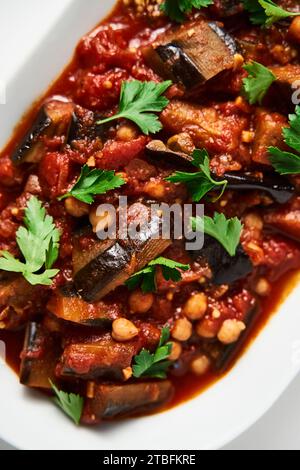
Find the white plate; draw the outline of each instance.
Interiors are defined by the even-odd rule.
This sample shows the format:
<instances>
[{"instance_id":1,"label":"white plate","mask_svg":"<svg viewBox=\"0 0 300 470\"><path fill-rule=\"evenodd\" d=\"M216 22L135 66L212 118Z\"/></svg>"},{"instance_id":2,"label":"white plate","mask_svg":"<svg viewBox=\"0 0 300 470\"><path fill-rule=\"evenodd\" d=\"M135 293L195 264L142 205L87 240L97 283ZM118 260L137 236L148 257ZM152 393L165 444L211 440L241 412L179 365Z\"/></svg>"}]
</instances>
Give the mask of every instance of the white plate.
<instances>
[{"instance_id":1,"label":"white plate","mask_svg":"<svg viewBox=\"0 0 300 470\"><path fill-rule=\"evenodd\" d=\"M20 449L96 449L100 450L129 449L218 449L243 432L271 407L300 370L300 318L299 311L300 289L298 288L289 297L236 366L226 377L197 398L166 413L104 426L98 429L77 428L47 399L20 386L13 372L4 364L0 365L0 437ZM32 101L43 92L70 58L77 40L108 12L115 0L52 0L48 3L37 0L12 0L0 3L0 53L1 63L0 80L7 88L6 105L0 105L0 146L8 139L14 125Z\"/></svg>"}]
</instances>

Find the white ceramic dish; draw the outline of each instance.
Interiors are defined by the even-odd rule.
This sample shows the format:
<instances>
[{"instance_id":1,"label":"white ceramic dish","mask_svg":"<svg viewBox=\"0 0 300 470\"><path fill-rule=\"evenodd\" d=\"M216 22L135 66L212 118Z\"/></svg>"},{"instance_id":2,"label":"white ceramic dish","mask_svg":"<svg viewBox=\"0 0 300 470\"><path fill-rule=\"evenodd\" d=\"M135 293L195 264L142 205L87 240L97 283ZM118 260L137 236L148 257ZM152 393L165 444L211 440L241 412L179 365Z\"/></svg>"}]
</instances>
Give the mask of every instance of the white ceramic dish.
<instances>
[{"instance_id":1,"label":"white ceramic dish","mask_svg":"<svg viewBox=\"0 0 300 470\"><path fill-rule=\"evenodd\" d=\"M104 426L98 429L77 428L48 400L35 393L31 393L20 386L14 373L4 364L0 364L0 437L20 449L95 449L99 450L134 449L218 449L244 431L269 409L290 383L300 369L300 319L299 310L300 288L297 288L289 297L236 366L227 376L204 393L191 401L166 413ZM1 65L0 80L7 88L6 105L0 105L0 146L6 142L15 124L29 105L44 91L68 61L78 39L98 22L112 7L114 0L54 0L48 3L38 0L12 0L0 3L0 51Z\"/></svg>"}]
</instances>

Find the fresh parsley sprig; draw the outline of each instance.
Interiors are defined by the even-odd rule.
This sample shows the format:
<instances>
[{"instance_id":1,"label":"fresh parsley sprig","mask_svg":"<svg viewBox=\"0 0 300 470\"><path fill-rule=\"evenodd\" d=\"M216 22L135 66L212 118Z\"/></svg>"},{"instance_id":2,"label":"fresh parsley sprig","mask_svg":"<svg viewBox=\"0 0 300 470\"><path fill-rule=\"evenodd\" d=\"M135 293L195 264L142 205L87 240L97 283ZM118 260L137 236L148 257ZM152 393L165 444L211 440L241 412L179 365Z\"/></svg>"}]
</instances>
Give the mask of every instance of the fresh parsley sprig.
<instances>
[{"instance_id":1,"label":"fresh parsley sprig","mask_svg":"<svg viewBox=\"0 0 300 470\"><path fill-rule=\"evenodd\" d=\"M161 83L149 82L143 82L136 80L131 81L124 81L122 85L119 106L119 112L113 116L100 121L96 124L101 124L113 121L114 120L123 118L133 121L141 130L145 135L153 134L160 131L162 129L162 125L158 117L155 113L161 112L169 103L169 101L163 94L173 83L169 80Z\"/></svg>"},{"instance_id":2,"label":"fresh parsley sprig","mask_svg":"<svg viewBox=\"0 0 300 470\"><path fill-rule=\"evenodd\" d=\"M223 194L228 184L227 180L219 181L214 180L211 175L209 155L205 149L199 150L198 149L193 151L193 160L191 163L201 171L193 173L183 172L179 171L165 180L174 183L185 183L194 202L198 202L209 192L213 190L220 189L219 199Z\"/></svg>"},{"instance_id":3,"label":"fresh parsley sprig","mask_svg":"<svg viewBox=\"0 0 300 470\"><path fill-rule=\"evenodd\" d=\"M165 14L171 18L172 20L180 23L184 21L186 13L190 13L193 8L200 9L204 7L208 7L208 6L213 4L214 0L165 0L161 7Z\"/></svg>"},{"instance_id":4,"label":"fresh parsley sprig","mask_svg":"<svg viewBox=\"0 0 300 470\"><path fill-rule=\"evenodd\" d=\"M244 95L247 99L251 105L257 103L261 104L263 99L268 91L273 82L276 81L276 76L267 68L261 64L254 61L250 63L245 65L244 68L248 73L248 77L243 79L243 86L242 91Z\"/></svg>"},{"instance_id":5,"label":"fresh parsley sprig","mask_svg":"<svg viewBox=\"0 0 300 470\"><path fill-rule=\"evenodd\" d=\"M134 357L133 374L134 378L148 377L150 378L165 379L167 375L167 371L171 364L173 363L168 359L172 351L172 345L169 341L170 335L170 330L167 326L162 329L159 345L154 353L150 353L148 350L144 349L138 355Z\"/></svg>"},{"instance_id":6,"label":"fresh parsley sprig","mask_svg":"<svg viewBox=\"0 0 300 470\"><path fill-rule=\"evenodd\" d=\"M270 159L271 162L276 171L282 175L296 174L300 174L300 155L291 152L283 151L276 147L269 147ZM300 153L300 106L296 106L295 114L291 114L289 117L289 121L290 127L283 129L283 134L285 143L292 149L293 149Z\"/></svg>"},{"instance_id":7,"label":"fresh parsley sprig","mask_svg":"<svg viewBox=\"0 0 300 470\"><path fill-rule=\"evenodd\" d=\"M140 271L134 274L126 283L126 284L131 291L141 284L141 288L144 293L151 292L155 292L157 288L156 283L156 267L161 265L162 269L162 273L164 277L167 281L171 280L177 282L181 280L182 276L180 270L185 271L190 269L189 265L182 264L172 260L163 257L159 257L149 263L147 267Z\"/></svg>"},{"instance_id":8,"label":"fresh parsley sprig","mask_svg":"<svg viewBox=\"0 0 300 470\"><path fill-rule=\"evenodd\" d=\"M285 10L279 6L271 0L243 0L244 7L250 14L250 19L253 24L257 25L261 25L269 27L276 22L289 17L294 16L298 16L299 13L292 12Z\"/></svg>"},{"instance_id":9,"label":"fresh parsley sprig","mask_svg":"<svg viewBox=\"0 0 300 470\"><path fill-rule=\"evenodd\" d=\"M20 227L17 232L16 239L18 246L26 262L22 262L14 257L7 251L3 251L0 260L0 269L10 272L21 273L28 282L33 285L52 285L52 278L58 274L59 270L55 269L51 269L58 257L60 234L59 230L55 227L52 217L46 214L45 209L37 198L33 196L28 202L25 212L24 223L25 227ZM40 271L44 268L43 272Z\"/></svg>"},{"instance_id":10,"label":"fresh parsley sprig","mask_svg":"<svg viewBox=\"0 0 300 470\"><path fill-rule=\"evenodd\" d=\"M111 171L95 169L90 169L86 164L82 168L80 176L78 180L71 190L67 193L59 198L57 199L62 200L71 196L85 203L90 204L94 203L94 196L104 194L109 191L114 189L119 188L127 182L121 177L116 175L115 171Z\"/></svg>"},{"instance_id":11,"label":"fresh parsley sprig","mask_svg":"<svg viewBox=\"0 0 300 470\"><path fill-rule=\"evenodd\" d=\"M207 234L216 239L232 257L235 256L237 248L240 242L241 234L243 227L241 221L237 217L233 218L227 219L224 214L220 213L215 213L213 218L207 216L201 217L196 217L192 218L192 224L193 230L199 231Z\"/></svg>"},{"instance_id":12,"label":"fresh parsley sprig","mask_svg":"<svg viewBox=\"0 0 300 470\"><path fill-rule=\"evenodd\" d=\"M52 388L56 396L54 400L58 407L60 407L67 416L73 420L76 425L79 425L82 414L84 403L84 398L78 395L72 393L70 394L63 391L58 390L58 388L53 384L51 380L49 380Z\"/></svg>"}]
</instances>

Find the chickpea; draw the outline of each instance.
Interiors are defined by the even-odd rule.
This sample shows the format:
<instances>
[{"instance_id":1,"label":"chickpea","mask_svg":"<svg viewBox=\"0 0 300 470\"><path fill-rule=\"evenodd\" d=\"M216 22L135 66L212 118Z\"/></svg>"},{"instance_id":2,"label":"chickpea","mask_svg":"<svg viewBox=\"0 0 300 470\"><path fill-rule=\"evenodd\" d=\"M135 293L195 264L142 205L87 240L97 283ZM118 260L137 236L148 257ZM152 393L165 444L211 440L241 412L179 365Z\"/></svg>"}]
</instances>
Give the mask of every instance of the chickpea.
<instances>
[{"instance_id":1,"label":"chickpea","mask_svg":"<svg viewBox=\"0 0 300 470\"><path fill-rule=\"evenodd\" d=\"M253 142L255 137L255 133L252 131L248 131L244 130L243 132L242 130L242 142L247 143L251 143Z\"/></svg>"},{"instance_id":2,"label":"chickpea","mask_svg":"<svg viewBox=\"0 0 300 470\"><path fill-rule=\"evenodd\" d=\"M86 397L92 399L95 397L95 386L96 386L95 382L91 381L90 380L87 384L86 393Z\"/></svg>"},{"instance_id":3,"label":"chickpea","mask_svg":"<svg viewBox=\"0 0 300 470\"><path fill-rule=\"evenodd\" d=\"M156 181L152 180L153 181L149 181L145 186L145 191L149 196L155 198L153 199L163 200L165 196L165 185L161 182Z\"/></svg>"},{"instance_id":4,"label":"chickpea","mask_svg":"<svg viewBox=\"0 0 300 470\"><path fill-rule=\"evenodd\" d=\"M124 381L128 381L132 376L133 375L133 371L131 367L128 367L122 370L124 371L122 371L123 375Z\"/></svg>"},{"instance_id":5,"label":"chickpea","mask_svg":"<svg viewBox=\"0 0 300 470\"><path fill-rule=\"evenodd\" d=\"M89 211L89 205L82 202L72 197L70 197L65 200L65 207L67 212L72 216L78 218L88 215Z\"/></svg>"},{"instance_id":6,"label":"chickpea","mask_svg":"<svg viewBox=\"0 0 300 470\"><path fill-rule=\"evenodd\" d=\"M193 141L189 134L185 133L181 133L171 137L168 141L167 144L170 149L176 152L181 152L189 154L191 154L195 148Z\"/></svg>"},{"instance_id":7,"label":"chickpea","mask_svg":"<svg viewBox=\"0 0 300 470\"><path fill-rule=\"evenodd\" d=\"M183 311L184 315L190 320L197 320L201 319L205 315L207 308L207 296L203 293L198 293L196 294L191 296L184 306Z\"/></svg>"},{"instance_id":8,"label":"chickpea","mask_svg":"<svg viewBox=\"0 0 300 470\"><path fill-rule=\"evenodd\" d=\"M224 322L218 334L218 338L220 342L227 345L231 344L237 341L239 338L242 332L246 329L246 325L242 322L235 319L231 319L224 321Z\"/></svg>"},{"instance_id":9,"label":"chickpea","mask_svg":"<svg viewBox=\"0 0 300 470\"><path fill-rule=\"evenodd\" d=\"M181 318L177 320L176 320L173 327L172 332L172 337L176 340L183 342L189 340L192 335L192 325L190 321L185 318Z\"/></svg>"},{"instance_id":10,"label":"chickpea","mask_svg":"<svg viewBox=\"0 0 300 470\"><path fill-rule=\"evenodd\" d=\"M207 356L203 355L201 355L192 361L190 365L190 368L193 373L198 376L204 375L209 369L211 365L211 361L210 360Z\"/></svg>"},{"instance_id":11,"label":"chickpea","mask_svg":"<svg viewBox=\"0 0 300 470\"><path fill-rule=\"evenodd\" d=\"M234 59L234 70L238 70L239 69L243 66L244 62L245 61L243 56L240 54L236 53L234 56L233 61Z\"/></svg>"},{"instance_id":12,"label":"chickpea","mask_svg":"<svg viewBox=\"0 0 300 470\"><path fill-rule=\"evenodd\" d=\"M267 279L263 278L260 278L257 283L255 287L255 291L258 295L263 296L268 296L271 290L271 286Z\"/></svg>"},{"instance_id":13,"label":"chickpea","mask_svg":"<svg viewBox=\"0 0 300 470\"><path fill-rule=\"evenodd\" d=\"M204 319L198 322L196 326L196 331L197 335L203 338L210 339L215 338L217 334L215 322L210 319L206 318L204 318Z\"/></svg>"},{"instance_id":14,"label":"chickpea","mask_svg":"<svg viewBox=\"0 0 300 470\"><path fill-rule=\"evenodd\" d=\"M95 233L103 231L107 229L113 222L113 218L111 213L107 211L97 214L97 207L93 207L95 208L92 208L89 214L89 219L91 224L93 228L93 232Z\"/></svg>"},{"instance_id":15,"label":"chickpea","mask_svg":"<svg viewBox=\"0 0 300 470\"><path fill-rule=\"evenodd\" d=\"M261 231L263 228L263 221L261 217L257 214L253 213L250 213L246 215L244 220L245 226L246 228L251 229L255 229L259 231Z\"/></svg>"},{"instance_id":16,"label":"chickpea","mask_svg":"<svg viewBox=\"0 0 300 470\"><path fill-rule=\"evenodd\" d=\"M116 341L120 342L124 342L129 341L138 335L139 331L135 325L130 321L125 318L119 318L113 322L112 329L112 336Z\"/></svg>"},{"instance_id":17,"label":"chickpea","mask_svg":"<svg viewBox=\"0 0 300 470\"><path fill-rule=\"evenodd\" d=\"M133 126L129 124L123 125L121 125L117 131L117 139L122 141L127 142L132 140L136 138L138 134L137 129Z\"/></svg>"},{"instance_id":18,"label":"chickpea","mask_svg":"<svg viewBox=\"0 0 300 470\"><path fill-rule=\"evenodd\" d=\"M151 293L144 293L140 290L135 290L137 291L132 292L129 298L129 305L131 313L136 314L143 314L149 311L151 308L154 302L154 295Z\"/></svg>"},{"instance_id":19,"label":"chickpea","mask_svg":"<svg viewBox=\"0 0 300 470\"><path fill-rule=\"evenodd\" d=\"M171 341L172 346L172 350L170 356L169 354L169 359L170 361L174 361L178 360L182 353L182 347L180 343L173 341L172 343Z\"/></svg>"},{"instance_id":20,"label":"chickpea","mask_svg":"<svg viewBox=\"0 0 300 470\"><path fill-rule=\"evenodd\" d=\"M300 16L296 16L293 20L289 28L288 35L289 33L290 38L299 44L300 44Z\"/></svg>"}]
</instances>

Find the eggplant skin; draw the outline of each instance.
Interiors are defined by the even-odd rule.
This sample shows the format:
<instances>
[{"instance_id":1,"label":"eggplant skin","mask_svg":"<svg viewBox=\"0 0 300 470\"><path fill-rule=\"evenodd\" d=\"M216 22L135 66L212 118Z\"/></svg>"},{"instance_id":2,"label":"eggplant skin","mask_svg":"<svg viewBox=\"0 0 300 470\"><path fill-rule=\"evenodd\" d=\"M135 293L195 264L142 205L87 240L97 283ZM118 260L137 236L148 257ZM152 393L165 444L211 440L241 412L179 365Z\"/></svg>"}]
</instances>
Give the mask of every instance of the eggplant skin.
<instances>
[{"instance_id":1,"label":"eggplant skin","mask_svg":"<svg viewBox=\"0 0 300 470\"><path fill-rule=\"evenodd\" d=\"M294 196L295 188L286 177L285 177L270 171L268 172L264 172L262 176L258 177L250 173L241 173L237 172L233 173L225 173L222 178L228 181L227 189L238 190L258 190L267 192L274 200L276 202L280 204L285 204Z\"/></svg>"},{"instance_id":2,"label":"eggplant skin","mask_svg":"<svg viewBox=\"0 0 300 470\"><path fill-rule=\"evenodd\" d=\"M177 82L181 82L187 87L191 86L192 83L198 83L196 82L205 83L205 77L201 73L196 67L192 60L184 52L176 42L175 42L160 46L156 47L156 52L160 58L161 61L168 64L170 68L173 79Z\"/></svg>"},{"instance_id":3,"label":"eggplant skin","mask_svg":"<svg viewBox=\"0 0 300 470\"><path fill-rule=\"evenodd\" d=\"M219 242L213 238L205 234L204 247L199 251L191 251L190 253L194 261L206 259L213 274L213 282L218 285L228 284L232 284L237 281L246 277L253 271L253 266L248 256L243 249L241 245L239 245L235 256L231 257Z\"/></svg>"},{"instance_id":4,"label":"eggplant skin","mask_svg":"<svg viewBox=\"0 0 300 470\"><path fill-rule=\"evenodd\" d=\"M65 321L92 327L110 328L112 322L121 316L121 311L119 305L117 304L105 302L100 302L93 304L85 302L78 294L73 284L69 284L57 290L56 294L53 294L47 305L47 310L58 318Z\"/></svg>"},{"instance_id":5,"label":"eggplant skin","mask_svg":"<svg viewBox=\"0 0 300 470\"><path fill-rule=\"evenodd\" d=\"M35 144L38 137L44 133L46 129L50 127L51 123L51 119L47 115L43 106L39 112L35 120L30 129L26 134L23 139L20 145L15 151L12 156L12 161L16 164L24 163L24 159L26 159L26 155L31 151L33 144Z\"/></svg>"},{"instance_id":6,"label":"eggplant skin","mask_svg":"<svg viewBox=\"0 0 300 470\"><path fill-rule=\"evenodd\" d=\"M55 99L53 99L48 101L42 106L29 130L25 135L22 141L13 153L12 158L13 163L17 165L24 163L38 163L46 152L46 146L41 137L47 137L51 138L55 136L60 137L64 137L66 142L71 123L74 105L71 101L62 101Z\"/></svg>"},{"instance_id":7,"label":"eggplant skin","mask_svg":"<svg viewBox=\"0 0 300 470\"><path fill-rule=\"evenodd\" d=\"M90 302L94 301L98 297L98 293L102 286L110 284L119 273L124 271L125 273L131 259L131 252L123 248L119 243L115 243L114 245L99 256L94 259L75 275L74 282L79 294L83 297L85 301Z\"/></svg>"},{"instance_id":8,"label":"eggplant skin","mask_svg":"<svg viewBox=\"0 0 300 470\"><path fill-rule=\"evenodd\" d=\"M137 341L122 343L115 342L111 337L105 337L98 341L86 343L77 343L69 345L65 348L56 371L61 377L73 377L85 380L90 380L103 378L120 381L124 381L123 370L131 366L133 358L137 352L139 346Z\"/></svg>"},{"instance_id":9,"label":"eggplant skin","mask_svg":"<svg viewBox=\"0 0 300 470\"><path fill-rule=\"evenodd\" d=\"M187 23L175 29L170 30L160 37L152 47L148 47L143 50L144 58L155 71L157 73L164 77L169 78L182 85L185 89L186 94L190 94L206 83L209 80L223 72L234 67L234 57L238 50L234 39L214 22L210 22L201 17L200 19Z\"/></svg>"},{"instance_id":10,"label":"eggplant skin","mask_svg":"<svg viewBox=\"0 0 300 470\"><path fill-rule=\"evenodd\" d=\"M161 141L157 140L152 140L146 147L146 153L149 158L151 158L156 164L158 160L164 163L176 164L176 167L192 168L195 168L191 162L193 161L193 157L185 153L181 152L176 152L170 149Z\"/></svg>"},{"instance_id":11,"label":"eggplant skin","mask_svg":"<svg viewBox=\"0 0 300 470\"><path fill-rule=\"evenodd\" d=\"M73 256L74 283L79 295L87 302L96 302L100 300L109 293L125 283L131 275L143 268L152 260L164 252L171 244L171 240L166 240L161 237L162 229L162 220L161 216L151 213L151 207L147 204L137 202L131 205L128 209L127 215L129 221L140 224L140 230L135 233L128 233L128 238L114 240L112 245L106 240L103 241L104 250L101 249L101 243L91 250L93 257L86 253L88 261L86 265L76 270Z\"/></svg>"},{"instance_id":12,"label":"eggplant skin","mask_svg":"<svg viewBox=\"0 0 300 470\"><path fill-rule=\"evenodd\" d=\"M95 385L94 392L94 397L86 400L82 418L82 422L86 424L97 424L103 420L109 420L117 418L149 412L164 405L172 399L174 391L173 385L169 380L157 381L141 382L123 385Z\"/></svg>"},{"instance_id":13,"label":"eggplant skin","mask_svg":"<svg viewBox=\"0 0 300 470\"><path fill-rule=\"evenodd\" d=\"M20 383L29 387L34 388L49 389L51 388L49 380L55 380L55 368L58 362L61 353L60 342L56 336L52 334L41 325L32 321L27 327L23 350L21 354Z\"/></svg>"},{"instance_id":14,"label":"eggplant skin","mask_svg":"<svg viewBox=\"0 0 300 470\"><path fill-rule=\"evenodd\" d=\"M70 145L73 141L82 140L87 140L91 141L96 139L101 138L106 136L108 125L98 125L96 124L98 120L101 120L101 116L99 116L93 112L77 105L73 113L68 138L68 142Z\"/></svg>"}]
</instances>

